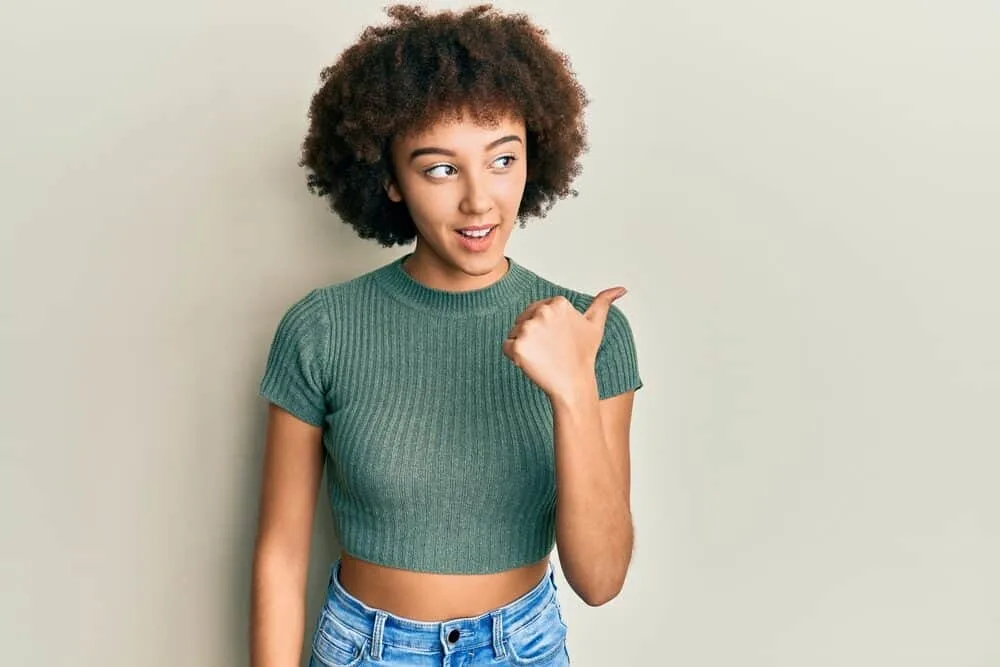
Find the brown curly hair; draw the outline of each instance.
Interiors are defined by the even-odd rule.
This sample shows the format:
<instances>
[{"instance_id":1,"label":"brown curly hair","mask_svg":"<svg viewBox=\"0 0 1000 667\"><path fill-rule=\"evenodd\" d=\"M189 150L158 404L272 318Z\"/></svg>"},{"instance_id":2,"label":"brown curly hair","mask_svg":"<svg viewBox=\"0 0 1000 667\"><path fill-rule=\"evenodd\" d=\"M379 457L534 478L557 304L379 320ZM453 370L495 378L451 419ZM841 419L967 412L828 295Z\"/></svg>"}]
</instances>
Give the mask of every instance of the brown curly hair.
<instances>
[{"instance_id":1,"label":"brown curly hair","mask_svg":"<svg viewBox=\"0 0 1000 667\"><path fill-rule=\"evenodd\" d=\"M545 39L547 31L532 24L525 14L502 14L486 3L461 12L445 11L430 15L418 6L394 5L385 9L392 21L387 25L366 27L358 41L343 52L337 62L321 71L322 84L309 105L310 128L304 141L299 166L308 168L307 187L315 195L328 197L331 209L363 238L374 238L384 247L411 243L418 233L404 202L394 203L385 194L385 183L394 180L389 147L393 138L426 129L438 121L468 112L477 123L491 124L510 112L524 120L527 137L527 179L517 217L523 227L527 216L543 217L558 199L578 193L569 186L580 170L579 155L587 148L583 110L589 101L571 69L568 57L552 48Z\"/></svg>"}]
</instances>

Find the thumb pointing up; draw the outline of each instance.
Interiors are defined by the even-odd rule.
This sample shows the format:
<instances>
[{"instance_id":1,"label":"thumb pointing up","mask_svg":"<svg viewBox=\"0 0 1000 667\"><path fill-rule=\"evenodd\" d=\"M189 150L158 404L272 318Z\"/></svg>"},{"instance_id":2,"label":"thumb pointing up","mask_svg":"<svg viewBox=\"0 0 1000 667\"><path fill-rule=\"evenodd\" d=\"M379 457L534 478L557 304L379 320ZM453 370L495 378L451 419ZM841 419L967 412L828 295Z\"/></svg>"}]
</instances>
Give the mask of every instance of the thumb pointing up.
<instances>
[{"instance_id":1,"label":"thumb pointing up","mask_svg":"<svg viewBox=\"0 0 1000 667\"><path fill-rule=\"evenodd\" d=\"M597 294L584 314L585 318L599 325L602 330L606 322L608 313L613 302L627 293L627 290L623 287L606 288Z\"/></svg>"}]
</instances>

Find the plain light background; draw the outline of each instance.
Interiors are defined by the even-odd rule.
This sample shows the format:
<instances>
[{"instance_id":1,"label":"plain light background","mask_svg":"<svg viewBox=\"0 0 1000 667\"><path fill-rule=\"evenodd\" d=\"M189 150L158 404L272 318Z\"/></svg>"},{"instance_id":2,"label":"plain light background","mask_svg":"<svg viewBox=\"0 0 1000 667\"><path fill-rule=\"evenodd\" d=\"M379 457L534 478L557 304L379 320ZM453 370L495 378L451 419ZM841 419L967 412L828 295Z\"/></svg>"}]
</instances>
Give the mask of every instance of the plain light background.
<instances>
[{"instance_id":1,"label":"plain light background","mask_svg":"<svg viewBox=\"0 0 1000 667\"><path fill-rule=\"evenodd\" d=\"M562 585L574 664L709 667L986 667L1000 664L1000 426L1000 128L1000 5L990 0L836 2L687 0L658 3L532 2L499 6L528 12L568 54L589 95L590 144L577 197L514 233L507 253L554 281L592 292L621 283L631 290L618 304L633 323L645 385L636 398L633 437L634 508L638 544L626 588L612 604L590 609ZM357 275L405 253L360 240L308 191L296 161L319 71L383 13L377 2L61 2L5 7L0 16L0 210L3 277L0 449L0 662L7 665L224 666L246 664L250 570L266 406L254 396L271 337L282 311L309 288ZM308 603L314 620L334 548L325 501L319 506Z\"/></svg>"}]
</instances>

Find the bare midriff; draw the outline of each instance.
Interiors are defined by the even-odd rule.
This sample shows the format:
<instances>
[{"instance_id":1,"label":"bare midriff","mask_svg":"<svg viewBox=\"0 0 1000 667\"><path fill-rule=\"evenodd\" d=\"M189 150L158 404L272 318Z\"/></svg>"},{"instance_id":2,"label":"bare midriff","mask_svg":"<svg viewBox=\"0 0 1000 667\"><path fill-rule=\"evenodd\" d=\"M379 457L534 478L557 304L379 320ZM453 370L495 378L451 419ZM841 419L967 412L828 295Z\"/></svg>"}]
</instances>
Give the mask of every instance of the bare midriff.
<instances>
[{"instance_id":1,"label":"bare midriff","mask_svg":"<svg viewBox=\"0 0 1000 667\"><path fill-rule=\"evenodd\" d=\"M534 588L547 573L548 557L534 564L491 574L442 574L412 571L387 567L359 559L341 551L340 583L346 591L369 606L381 609L397 616L419 621L434 622L477 616L516 600Z\"/></svg>"}]
</instances>

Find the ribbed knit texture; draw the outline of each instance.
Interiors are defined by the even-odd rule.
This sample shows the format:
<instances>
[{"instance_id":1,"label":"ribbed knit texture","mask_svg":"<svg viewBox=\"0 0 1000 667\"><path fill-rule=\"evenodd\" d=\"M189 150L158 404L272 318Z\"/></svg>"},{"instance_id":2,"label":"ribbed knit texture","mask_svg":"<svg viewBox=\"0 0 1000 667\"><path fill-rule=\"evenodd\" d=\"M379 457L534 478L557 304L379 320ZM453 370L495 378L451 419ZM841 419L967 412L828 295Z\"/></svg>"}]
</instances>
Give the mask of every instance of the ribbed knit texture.
<instances>
[{"instance_id":1,"label":"ribbed knit texture","mask_svg":"<svg viewBox=\"0 0 1000 667\"><path fill-rule=\"evenodd\" d=\"M329 497L342 548L358 558L396 568L443 573L491 573L533 563L550 553L554 545L555 476L552 408L546 395L502 353L502 344L516 317L532 302L561 293L583 313L594 297L553 284L509 258L509 269L496 283L474 291L450 292L430 288L412 278L401 266L408 254L355 279L311 291L288 309L277 327L259 394L310 424L323 426ZM619 308L611 306L595 370L601 399L642 386L631 328Z\"/></svg>"}]
</instances>

